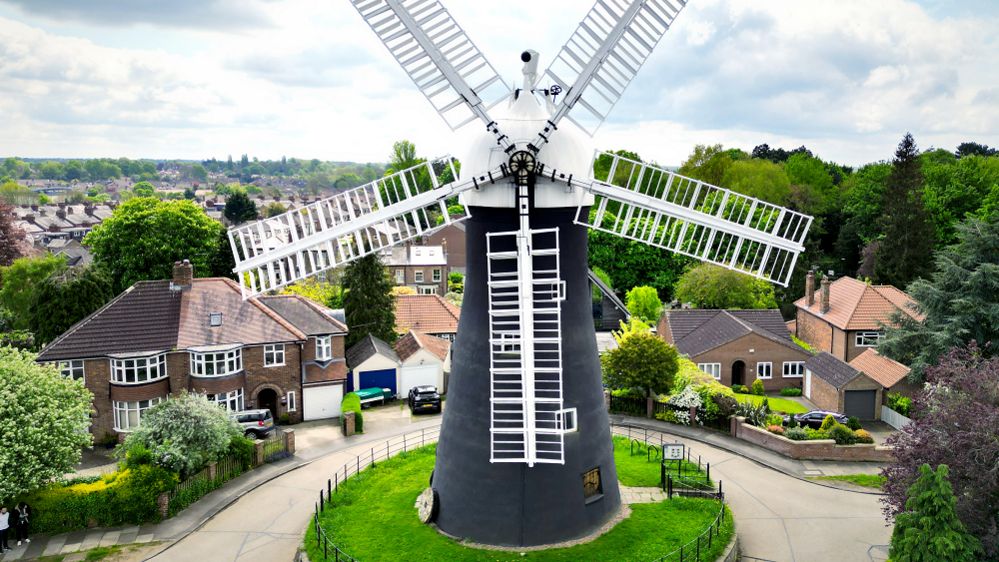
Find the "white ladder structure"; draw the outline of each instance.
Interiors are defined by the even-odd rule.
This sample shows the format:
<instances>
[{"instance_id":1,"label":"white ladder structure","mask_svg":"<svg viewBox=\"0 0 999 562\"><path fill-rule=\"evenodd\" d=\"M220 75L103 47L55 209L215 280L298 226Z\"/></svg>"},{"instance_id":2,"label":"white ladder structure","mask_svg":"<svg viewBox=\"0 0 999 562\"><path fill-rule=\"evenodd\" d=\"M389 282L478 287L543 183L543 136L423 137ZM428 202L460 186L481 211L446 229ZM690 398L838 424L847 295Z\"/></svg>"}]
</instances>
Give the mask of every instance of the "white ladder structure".
<instances>
[{"instance_id":1,"label":"white ladder structure","mask_svg":"<svg viewBox=\"0 0 999 562\"><path fill-rule=\"evenodd\" d=\"M564 464L564 445L561 344L561 303L565 297L565 285L560 276L558 229L539 229L494 233L487 234L491 399L491 462L551 463Z\"/></svg>"}]
</instances>

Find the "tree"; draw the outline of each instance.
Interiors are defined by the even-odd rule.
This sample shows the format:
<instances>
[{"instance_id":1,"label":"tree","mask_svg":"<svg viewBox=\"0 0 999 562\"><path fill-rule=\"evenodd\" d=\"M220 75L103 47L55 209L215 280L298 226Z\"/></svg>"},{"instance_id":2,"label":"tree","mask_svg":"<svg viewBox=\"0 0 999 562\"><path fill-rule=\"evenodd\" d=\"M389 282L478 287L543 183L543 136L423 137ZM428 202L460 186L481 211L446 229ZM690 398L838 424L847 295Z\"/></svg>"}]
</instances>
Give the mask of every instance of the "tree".
<instances>
[{"instance_id":1,"label":"tree","mask_svg":"<svg viewBox=\"0 0 999 562\"><path fill-rule=\"evenodd\" d=\"M307 279L293 284L286 287L282 290L282 294L293 294L302 296L311 300L323 306L333 309L343 308L345 292L343 287L336 283L325 281L321 281L313 277ZM327 271L327 276L331 273Z\"/></svg>"},{"instance_id":2,"label":"tree","mask_svg":"<svg viewBox=\"0 0 999 562\"><path fill-rule=\"evenodd\" d=\"M27 236L24 230L14 224L15 216L12 207L4 202L0 200L0 267L11 265L18 258L23 257L28 249Z\"/></svg>"},{"instance_id":3,"label":"tree","mask_svg":"<svg viewBox=\"0 0 999 562\"><path fill-rule=\"evenodd\" d=\"M235 259L226 230L222 229L219 233L215 252L211 257L208 263L208 271L210 276L215 277L226 277L238 280L235 276Z\"/></svg>"},{"instance_id":4,"label":"tree","mask_svg":"<svg viewBox=\"0 0 999 562\"><path fill-rule=\"evenodd\" d=\"M220 240L225 229L220 223L210 218L200 207L188 200L162 201L151 198L135 198L119 206L110 217L94 228L84 239L84 244L90 247L97 263L111 276L113 289L116 294L140 280L170 279L172 272L173 262L188 259L192 263L196 275L211 272L210 262L219 252Z\"/></svg>"},{"instance_id":5,"label":"tree","mask_svg":"<svg viewBox=\"0 0 999 562\"><path fill-rule=\"evenodd\" d=\"M142 446L152 454L154 464L178 473L183 478L196 472L212 461L218 460L225 454L233 440L242 438L243 431L229 416L226 409L210 401L202 394L182 392L179 396L171 397L143 413L141 423L116 451L116 456L123 457L135 447Z\"/></svg>"},{"instance_id":6,"label":"tree","mask_svg":"<svg viewBox=\"0 0 999 562\"><path fill-rule=\"evenodd\" d=\"M877 282L904 288L912 281L928 273L930 267L934 242L934 230L923 204L921 192L923 184L923 176L915 142L911 134L907 133L899 144L885 191L884 212L882 220L883 236L876 255L875 278Z\"/></svg>"},{"instance_id":7,"label":"tree","mask_svg":"<svg viewBox=\"0 0 999 562\"><path fill-rule=\"evenodd\" d=\"M392 285L386 269L377 255L372 254L353 261L346 267L343 277L343 285L347 292L343 299L347 323L350 328L345 344L348 348L365 337L369 333L389 343L394 342L397 336L395 330L395 320L394 299L391 293Z\"/></svg>"},{"instance_id":8,"label":"tree","mask_svg":"<svg viewBox=\"0 0 999 562\"><path fill-rule=\"evenodd\" d=\"M915 381L921 380L926 369L935 364L940 356L953 347L974 343L985 357L996 355L999 342L999 286L995 283L999 275L999 213L986 222L972 217L957 227L957 242L935 254L935 270L928 279L917 280L909 286L908 292L915 302L917 310L926 316L921 322L899 312L894 316L892 324L886 327L886 338L879 345L879 352L912 367L910 377Z\"/></svg>"},{"instance_id":9,"label":"tree","mask_svg":"<svg viewBox=\"0 0 999 562\"><path fill-rule=\"evenodd\" d=\"M731 164L725 172L720 185L728 189L778 205L787 205L791 194L790 182L782 167L767 160L752 159L736 161Z\"/></svg>"},{"instance_id":10,"label":"tree","mask_svg":"<svg viewBox=\"0 0 999 562\"><path fill-rule=\"evenodd\" d=\"M721 144L711 145L696 145L693 152L679 169L679 174L701 180L705 182L720 186L726 173L735 161L748 158L747 154L737 149L725 150Z\"/></svg>"},{"instance_id":11,"label":"tree","mask_svg":"<svg viewBox=\"0 0 999 562\"><path fill-rule=\"evenodd\" d=\"M798 152L791 155L784 163L784 170L791 184L791 201L797 209L809 214L815 215L824 214L835 207L838 199L832 177L827 166L822 160L802 152Z\"/></svg>"},{"instance_id":12,"label":"tree","mask_svg":"<svg viewBox=\"0 0 999 562\"><path fill-rule=\"evenodd\" d=\"M633 315L648 323L655 323L658 319L663 309L663 305L656 291L653 287L645 286L639 286L633 288L626 293L626 306L629 312Z\"/></svg>"},{"instance_id":13,"label":"tree","mask_svg":"<svg viewBox=\"0 0 999 562\"><path fill-rule=\"evenodd\" d=\"M702 264L688 270L680 279L676 287L676 297L681 303L690 304L696 308L717 309L762 309L775 308L777 305L772 285L765 281L731 270L710 264Z\"/></svg>"},{"instance_id":14,"label":"tree","mask_svg":"<svg viewBox=\"0 0 999 562\"><path fill-rule=\"evenodd\" d=\"M613 282L610 276L603 269L596 267L591 270L595 275L598 278L609 288L613 291ZM603 293L597 285L593 283L592 290L592 299L594 304L598 304L602 302L603 297Z\"/></svg>"},{"instance_id":15,"label":"tree","mask_svg":"<svg viewBox=\"0 0 999 562\"><path fill-rule=\"evenodd\" d=\"M976 538L968 533L955 512L956 501L948 476L948 467L942 463L935 472L927 463L919 467L920 476L909 489L904 511L896 515L889 554L892 560L899 562L918 562L934 560L946 560L950 562L975 562L981 547Z\"/></svg>"},{"instance_id":16,"label":"tree","mask_svg":"<svg viewBox=\"0 0 999 562\"><path fill-rule=\"evenodd\" d=\"M246 191L241 189L231 191L227 198L223 213L224 217L229 220L232 224L237 225L246 222L258 219L258 212L255 202L250 199Z\"/></svg>"},{"instance_id":17,"label":"tree","mask_svg":"<svg viewBox=\"0 0 999 562\"><path fill-rule=\"evenodd\" d=\"M416 148L414 144L407 140L401 140L393 143L392 152L390 155L389 164L390 169L386 171L386 174L398 172L416 165L424 161L416 156Z\"/></svg>"},{"instance_id":18,"label":"tree","mask_svg":"<svg viewBox=\"0 0 999 562\"><path fill-rule=\"evenodd\" d=\"M999 154L999 150L985 145L974 142L963 142L956 148L955 155L959 158L970 155L989 156Z\"/></svg>"},{"instance_id":19,"label":"tree","mask_svg":"<svg viewBox=\"0 0 999 562\"><path fill-rule=\"evenodd\" d=\"M673 287L686 267L692 260L684 256L639 242L626 239L616 235L592 229L588 233L588 262L591 269L600 269L609 274L616 287L630 287L646 285L653 287L668 301L673 295Z\"/></svg>"},{"instance_id":20,"label":"tree","mask_svg":"<svg viewBox=\"0 0 999 562\"><path fill-rule=\"evenodd\" d=\"M10 498L31 491L68 472L80 461L83 448L92 444L89 431L92 395L84 386L83 381L64 377L54 366L35 363L35 354L0 346L0 426L0 464L4 474L0 481L0 498Z\"/></svg>"},{"instance_id":21,"label":"tree","mask_svg":"<svg viewBox=\"0 0 999 562\"><path fill-rule=\"evenodd\" d=\"M265 206L262 213L264 218L270 218L287 212L287 208L279 202L275 201Z\"/></svg>"},{"instance_id":22,"label":"tree","mask_svg":"<svg viewBox=\"0 0 999 562\"><path fill-rule=\"evenodd\" d=\"M196 199L196 191L191 187L186 187L183 193L183 196L185 199L192 200Z\"/></svg>"},{"instance_id":23,"label":"tree","mask_svg":"<svg viewBox=\"0 0 999 562\"><path fill-rule=\"evenodd\" d=\"M648 327L640 323L629 325L622 323L622 331L614 334L619 346L601 355L604 382L610 388L640 388L650 396L668 393L672 387L674 378L678 369L679 356L675 348L649 331Z\"/></svg>"},{"instance_id":24,"label":"tree","mask_svg":"<svg viewBox=\"0 0 999 562\"><path fill-rule=\"evenodd\" d=\"M132 192L138 197L155 197L155 188L150 182L146 181L141 181L136 183L132 187Z\"/></svg>"},{"instance_id":25,"label":"tree","mask_svg":"<svg viewBox=\"0 0 999 562\"><path fill-rule=\"evenodd\" d=\"M914 397L911 409L912 422L887 441L894 447L894 461L881 471L886 478L883 500L885 514L888 519L909 511L906 500L912 496L907 492L919 476L921 465L948 465L949 478L957 498L956 513L968 531L982 543L985 553L983 560L999 561L999 423L999 388L995 381L995 374L999 372L999 357L984 358L977 347L951 349L926 375L927 386ZM951 559L929 557L934 560Z\"/></svg>"},{"instance_id":26,"label":"tree","mask_svg":"<svg viewBox=\"0 0 999 562\"><path fill-rule=\"evenodd\" d=\"M40 284L52 274L66 269L66 263L64 257L48 254L42 257L34 258L21 258L14 261L12 265L0 269L0 306L10 311L13 318L11 329L18 330L26 330L30 328L31 311L36 299L36 291Z\"/></svg>"},{"instance_id":27,"label":"tree","mask_svg":"<svg viewBox=\"0 0 999 562\"><path fill-rule=\"evenodd\" d=\"M84 268L72 268L50 275L36 289L29 319L30 328L37 342L42 345L52 341L75 324L105 304L114 296L109 279L94 265Z\"/></svg>"}]
</instances>

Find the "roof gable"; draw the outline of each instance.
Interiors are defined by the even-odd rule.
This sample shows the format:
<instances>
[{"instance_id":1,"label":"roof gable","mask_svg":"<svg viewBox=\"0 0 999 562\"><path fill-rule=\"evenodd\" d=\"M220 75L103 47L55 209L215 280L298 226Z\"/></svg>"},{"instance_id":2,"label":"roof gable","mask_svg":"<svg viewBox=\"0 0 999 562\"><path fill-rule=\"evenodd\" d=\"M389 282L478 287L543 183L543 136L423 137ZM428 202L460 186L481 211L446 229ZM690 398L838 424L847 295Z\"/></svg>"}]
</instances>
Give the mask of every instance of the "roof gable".
<instances>
[{"instance_id":1,"label":"roof gable","mask_svg":"<svg viewBox=\"0 0 999 562\"><path fill-rule=\"evenodd\" d=\"M450 344L448 341L423 333L412 330L396 342L395 349L400 360L404 362L422 349L427 351L442 361L446 360Z\"/></svg>"},{"instance_id":2,"label":"roof gable","mask_svg":"<svg viewBox=\"0 0 999 562\"><path fill-rule=\"evenodd\" d=\"M838 389L843 387L862 373L851 366L832 355L826 352L822 352L805 361L805 367L815 375L824 380Z\"/></svg>"},{"instance_id":3,"label":"roof gable","mask_svg":"<svg viewBox=\"0 0 999 562\"><path fill-rule=\"evenodd\" d=\"M883 324L889 324L893 313L898 309L920 321L924 317L913 309L914 301L905 293L894 286L886 285L869 285L852 277L844 276L832 282L829 288L829 298L830 308L825 314L821 313L821 290L816 292L814 304L809 308L805 296L794 302L797 307L812 314L843 330L880 330Z\"/></svg>"},{"instance_id":4,"label":"roof gable","mask_svg":"<svg viewBox=\"0 0 999 562\"><path fill-rule=\"evenodd\" d=\"M886 388L890 388L906 378L910 371L908 367L891 359L881 355L871 347L849 362L850 366L863 372Z\"/></svg>"},{"instance_id":5,"label":"roof gable","mask_svg":"<svg viewBox=\"0 0 999 562\"><path fill-rule=\"evenodd\" d=\"M440 333L456 333L460 314L459 308L437 295L398 295L395 300L396 328L397 333L404 334L412 330L433 334Z\"/></svg>"},{"instance_id":6,"label":"roof gable","mask_svg":"<svg viewBox=\"0 0 999 562\"><path fill-rule=\"evenodd\" d=\"M197 346L236 343L250 345L284 341L306 340L306 335L265 307L256 299L243 300L238 287L230 280L219 278L193 279L192 289L181 292L182 298L177 346L182 349ZM222 322L220 326L210 326L210 316L214 313L222 313Z\"/></svg>"},{"instance_id":7,"label":"roof gable","mask_svg":"<svg viewBox=\"0 0 999 562\"><path fill-rule=\"evenodd\" d=\"M355 368L377 354L384 356L398 363L399 358L394 349L388 344L382 340L370 334L369 334L349 348L345 353L348 367L351 369Z\"/></svg>"},{"instance_id":8,"label":"roof gable","mask_svg":"<svg viewBox=\"0 0 999 562\"><path fill-rule=\"evenodd\" d=\"M766 339L794 349L800 349L792 340L779 311L775 309L751 310L719 310L684 309L666 311L664 315L666 321L661 323L670 331L667 339L671 338L679 351L691 357L704 353L750 334L756 334Z\"/></svg>"}]
</instances>

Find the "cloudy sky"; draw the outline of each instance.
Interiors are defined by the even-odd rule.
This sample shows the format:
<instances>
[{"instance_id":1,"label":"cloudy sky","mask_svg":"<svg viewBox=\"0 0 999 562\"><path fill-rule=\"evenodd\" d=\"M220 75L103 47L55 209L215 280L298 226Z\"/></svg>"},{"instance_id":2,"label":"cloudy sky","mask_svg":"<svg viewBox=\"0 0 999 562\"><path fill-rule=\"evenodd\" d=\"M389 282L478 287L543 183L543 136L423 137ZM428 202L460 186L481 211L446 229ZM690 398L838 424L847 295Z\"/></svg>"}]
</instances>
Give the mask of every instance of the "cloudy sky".
<instances>
[{"instance_id":1,"label":"cloudy sky","mask_svg":"<svg viewBox=\"0 0 999 562\"><path fill-rule=\"evenodd\" d=\"M410 138L424 156L459 152L463 136L450 132L346 0L0 0L0 156L75 157L223 158L244 153L263 158L295 157L331 160L384 161L393 140ZM822 157L850 165L889 158L902 134L911 130L920 146L952 148L966 139L999 146L999 1L983 0L691 0L595 138L597 147L627 148L666 165L680 164L695 143L719 143L748 150L762 142L790 148L805 144ZM520 82L519 51L529 47L541 52L543 69L589 8L590 0L449 0L448 9L509 83Z\"/></svg>"}]
</instances>

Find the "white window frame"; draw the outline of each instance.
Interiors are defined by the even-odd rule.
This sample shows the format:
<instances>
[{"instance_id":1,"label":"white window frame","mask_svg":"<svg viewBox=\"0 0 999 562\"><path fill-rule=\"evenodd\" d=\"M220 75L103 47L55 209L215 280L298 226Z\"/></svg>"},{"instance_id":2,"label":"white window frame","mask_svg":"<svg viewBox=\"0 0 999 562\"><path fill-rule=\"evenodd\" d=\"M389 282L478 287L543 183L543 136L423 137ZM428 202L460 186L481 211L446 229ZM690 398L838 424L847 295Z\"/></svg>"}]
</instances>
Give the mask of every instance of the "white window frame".
<instances>
[{"instance_id":1,"label":"white window frame","mask_svg":"<svg viewBox=\"0 0 999 562\"><path fill-rule=\"evenodd\" d=\"M56 367L64 377L70 378L74 380L83 380L85 383L85 373L84 360L68 360L54 362Z\"/></svg>"},{"instance_id":2,"label":"white window frame","mask_svg":"<svg viewBox=\"0 0 999 562\"><path fill-rule=\"evenodd\" d=\"M271 367L284 366L286 363L285 350L285 344L269 344L264 346L264 367Z\"/></svg>"},{"instance_id":3,"label":"white window frame","mask_svg":"<svg viewBox=\"0 0 999 562\"><path fill-rule=\"evenodd\" d=\"M556 422L558 426L558 430L563 433L570 433L579 431L578 424L577 408L568 408L557 411Z\"/></svg>"},{"instance_id":4,"label":"white window frame","mask_svg":"<svg viewBox=\"0 0 999 562\"><path fill-rule=\"evenodd\" d=\"M210 327L218 327L222 325L223 320L223 316L221 312L213 312L209 314L209 323Z\"/></svg>"},{"instance_id":5,"label":"white window frame","mask_svg":"<svg viewBox=\"0 0 999 562\"><path fill-rule=\"evenodd\" d=\"M425 282L424 281L424 271L422 270L415 270L414 273L414 282L419 283Z\"/></svg>"},{"instance_id":6,"label":"white window frame","mask_svg":"<svg viewBox=\"0 0 999 562\"><path fill-rule=\"evenodd\" d=\"M244 410L244 390L242 387L235 390L225 393L208 394L207 397L208 400L217 404L221 407L231 412L236 412Z\"/></svg>"},{"instance_id":7,"label":"white window frame","mask_svg":"<svg viewBox=\"0 0 999 562\"><path fill-rule=\"evenodd\" d=\"M788 362L783 362L782 371L782 378L803 378L805 370L805 361L790 361ZM797 372L797 374L789 373L792 369Z\"/></svg>"},{"instance_id":8,"label":"white window frame","mask_svg":"<svg viewBox=\"0 0 999 562\"><path fill-rule=\"evenodd\" d=\"M114 429L120 432L128 432L134 430L140 425L143 412L165 400L165 397L158 397L150 399L135 401L112 401ZM135 420L133 425L130 414L134 414Z\"/></svg>"},{"instance_id":9,"label":"white window frame","mask_svg":"<svg viewBox=\"0 0 999 562\"><path fill-rule=\"evenodd\" d=\"M438 294L438 288L435 284L434 286L419 286L417 289L417 293L421 295L434 295Z\"/></svg>"},{"instance_id":10,"label":"white window frame","mask_svg":"<svg viewBox=\"0 0 999 562\"><path fill-rule=\"evenodd\" d=\"M440 268L436 268L432 270L432 281L435 282L440 282L442 279L442 271Z\"/></svg>"},{"instance_id":11,"label":"white window frame","mask_svg":"<svg viewBox=\"0 0 999 562\"><path fill-rule=\"evenodd\" d=\"M877 347L881 341L885 338L885 333L882 331L864 331L855 333L855 347ZM870 343L872 339L874 343Z\"/></svg>"},{"instance_id":12,"label":"white window frame","mask_svg":"<svg viewBox=\"0 0 999 562\"><path fill-rule=\"evenodd\" d=\"M203 378L222 377L236 374L243 371L242 348L237 348L232 350L213 352L190 352L190 375L194 377Z\"/></svg>"},{"instance_id":13,"label":"white window frame","mask_svg":"<svg viewBox=\"0 0 999 562\"><path fill-rule=\"evenodd\" d=\"M405 268L397 268L395 271L395 284L400 285L405 284Z\"/></svg>"},{"instance_id":14,"label":"white window frame","mask_svg":"<svg viewBox=\"0 0 999 562\"><path fill-rule=\"evenodd\" d=\"M772 379L773 371L773 366L772 362L756 362L756 375L757 379L764 380L768 380Z\"/></svg>"},{"instance_id":15,"label":"white window frame","mask_svg":"<svg viewBox=\"0 0 999 562\"><path fill-rule=\"evenodd\" d=\"M699 370L706 373L711 375L715 380L721 380L721 363L699 363L697 365Z\"/></svg>"},{"instance_id":16,"label":"white window frame","mask_svg":"<svg viewBox=\"0 0 999 562\"><path fill-rule=\"evenodd\" d=\"M296 395L295 391L289 391L286 396L287 408L285 409L289 412L297 411L297 406Z\"/></svg>"},{"instance_id":17,"label":"white window frame","mask_svg":"<svg viewBox=\"0 0 999 562\"><path fill-rule=\"evenodd\" d=\"M329 335L325 336L316 336L316 360L328 360L332 359L332 336Z\"/></svg>"},{"instance_id":18,"label":"white window frame","mask_svg":"<svg viewBox=\"0 0 999 562\"><path fill-rule=\"evenodd\" d=\"M131 385L145 384L167 378L167 368L164 353L145 357L111 358L111 381L116 384ZM131 376L132 380L128 380Z\"/></svg>"}]
</instances>

